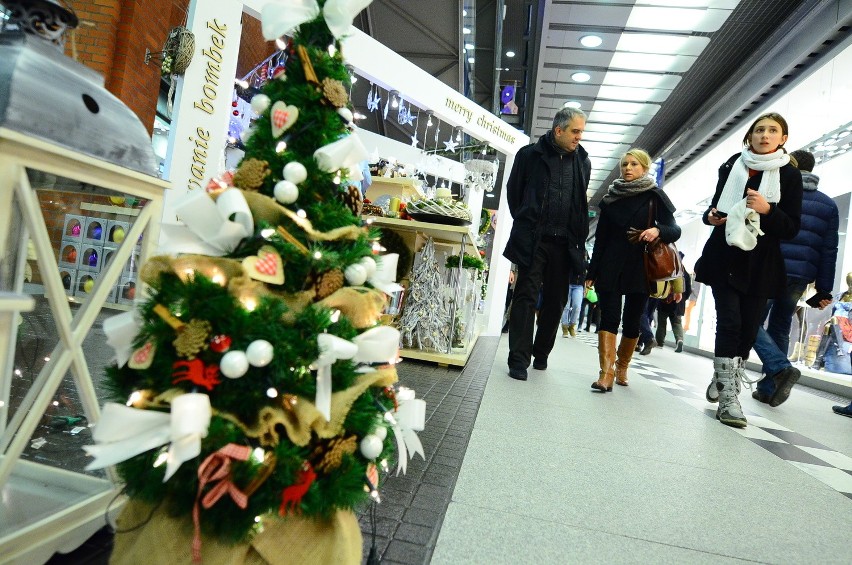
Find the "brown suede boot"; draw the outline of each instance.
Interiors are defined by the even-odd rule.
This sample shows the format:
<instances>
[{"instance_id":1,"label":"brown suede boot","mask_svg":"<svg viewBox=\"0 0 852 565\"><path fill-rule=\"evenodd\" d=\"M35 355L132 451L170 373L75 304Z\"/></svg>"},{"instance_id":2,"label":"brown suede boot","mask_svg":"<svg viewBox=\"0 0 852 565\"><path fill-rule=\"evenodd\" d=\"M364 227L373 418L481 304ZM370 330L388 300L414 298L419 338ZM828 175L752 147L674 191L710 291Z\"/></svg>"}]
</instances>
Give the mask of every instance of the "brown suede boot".
<instances>
[{"instance_id":1,"label":"brown suede boot","mask_svg":"<svg viewBox=\"0 0 852 565\"><path fill-rule=\"evenodd\" d=\"M628 386L628 375L627 370L639 338L627 338L622 335L617 351L617 359L615 363L615 383L622 386Z\"/></svg>"},{"instance_id":2,"label":"brown suede boot","mask_svg":"<svg viewBox=\"0 0 852 565\"><path fill-rule=\"evenodd\" d=\"M598 342L600 370L599 379L591 385L592 388L601 392L605 392L612 391L614 372L613 366L615 361L616 334L604 331L598 331Z\"/></svg>"}]
</instances>

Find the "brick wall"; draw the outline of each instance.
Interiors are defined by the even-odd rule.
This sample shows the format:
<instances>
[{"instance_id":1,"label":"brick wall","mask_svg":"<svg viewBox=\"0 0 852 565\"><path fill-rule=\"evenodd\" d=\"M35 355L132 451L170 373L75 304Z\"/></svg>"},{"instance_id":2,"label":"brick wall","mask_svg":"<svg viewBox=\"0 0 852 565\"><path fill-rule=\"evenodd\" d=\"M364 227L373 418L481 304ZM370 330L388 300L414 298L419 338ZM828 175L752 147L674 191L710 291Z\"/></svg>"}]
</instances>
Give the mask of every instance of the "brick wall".
<instances>
[{"instance_id":1,"label":"brick wall","mask_svg":"<svg viewBox=\"0 0 852 565\"><path fill-rule=\"evenodd\" d=\"M106 88L125 103L138 116L149 132L152 130L160 84L160 63L154 60L148 65L144 64L146 49L156 52L161 50L171 27L185 24L188 0L81 0L73 3L81 24L74 34L74 43L79 61L104 76ZM243 31L238 59L237 76L243 76L275 50L274 43L265 41L261 33L261 23L246 13L243 18ZM72 55L73 46L70 39L66 45L66 54Z\"/></svg>"}]
</instances>

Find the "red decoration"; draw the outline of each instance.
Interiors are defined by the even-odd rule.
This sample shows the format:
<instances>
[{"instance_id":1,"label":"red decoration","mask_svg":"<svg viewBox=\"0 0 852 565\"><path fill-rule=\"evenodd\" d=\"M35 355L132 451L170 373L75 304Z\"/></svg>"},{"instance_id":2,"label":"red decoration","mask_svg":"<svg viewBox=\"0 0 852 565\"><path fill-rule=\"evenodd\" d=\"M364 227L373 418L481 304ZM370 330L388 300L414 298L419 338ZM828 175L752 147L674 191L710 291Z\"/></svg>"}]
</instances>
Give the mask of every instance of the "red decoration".
<instances>
[{"instance_id":1,"label":"red decoration","mask_svg":"<svg viewBox=\"0 0 852 565\"><path fill-rule=\"evenodd\" d=\"M286 69L287 68L283 65L278 65L273 71L272 76L274 79L278 79L281 74L285 73Z\"/></svg>"},{"instance_id":2,"label":"red decoration","mask_svg":"<svg viewBox=\"0 0 852 565\"><path fill-rule=\"evenodd\" d=\"M228 351L232 343L232 339L226 335L215 335L210 341L210 349L217 353L223 353Z\"/></svg>"},{"instance_id":3,"label":"red decoration","mask_svg":"<svg viewBox=\"0 0 852 565\"><path fill-rule=\"evenodd\" d=\"M176 361L173 365L173 379L172 384L187 380L198 386L204 387L209 391L213 390L214 386L221 383L219 376L219 366L213 364L205 366L200 359L196 358L192 360L182 360Z\"/></svg>"},{"instance_id":4,"label":"red decoration","mask_svg":"<svg viewBox=\"0 0 852 565\"><path fill-rule=\"evenodd\" d=\"M285 516L289 513L296 513L301 514L301 509L300 505L303 497L307 492L313 482L316 478L316 474L309 462L305 461L299 470L296 483L283 489L282 494L282 501L279 510L279 516Z\"/></svg>"},{"instance_id":5,"label":"red decoration","mask_svg":"<svg viewBox=\"0 0 852 565\"><path fill-rule=\"evenodd\" d=\"M232 101L232 107L236 108L238 106L238 102L236 101Z\"/></svg>"},{"instance_id":6,"label":"red decoration","mask_svg":"<svg viewBox=\"0 0 852 565\"><path fill-rule=\"evenodd\" d=\"M237 110L235 110L231 113L235 116L239 116L239 111Z\"/></svg>"},{"instance_id":7,"label":"red decoration","mask_svg":"<svg viewBox=\"0 0 852 565\"><path fill-rule=\"evenodd\" d=\"M383 390L384 395L393 402L394 407L394 411L398 411L399 405L396 397L395 390L391 387L385 387Z\"/></svg>"}]
</instances>

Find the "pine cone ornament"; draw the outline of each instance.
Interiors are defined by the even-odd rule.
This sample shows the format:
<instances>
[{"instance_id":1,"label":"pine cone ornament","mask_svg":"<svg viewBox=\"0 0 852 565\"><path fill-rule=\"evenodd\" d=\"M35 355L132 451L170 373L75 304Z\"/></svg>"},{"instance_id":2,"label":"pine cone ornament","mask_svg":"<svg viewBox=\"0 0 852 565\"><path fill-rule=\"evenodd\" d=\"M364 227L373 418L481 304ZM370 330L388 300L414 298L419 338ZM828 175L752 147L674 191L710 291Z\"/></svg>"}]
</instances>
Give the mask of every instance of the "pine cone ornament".
<instances>
[{"instance_id":1,"label":"pine cone ornament","mask_svg":"<svg viewBox=\"0 0 852 565\"><path fill-rule=\"evenodd\" d=\"M357 217L361 215L362 210L364 203L362 194L359 186L353 185L347 185L346 191L339 194L340 198L353 215Z\"/></svg>"},{"instance_id":2,"label":"pine cone ornament","mask_svg":"<svg viewBox=\"0 0 852 565\"><path fill-rule=\"evenodd\" d=\"M354 453L357 447L357 440L356 436L352 435L346 438L338 436L321 445L317 446L313 451L311 459L315 461L314 468L318 471L325 474L339 467L341 463L344 454L350 454Z\"/></svg>"},{"instance_id":3,"label":"pine cone ornament","mask_svg":"<svg viewBox=\"0 0 852 565\"><path fill-rule=\"evenodd\" d=\"M321 300L329 296L344 286L344 273L338 269L334 269L317 275L313 285L316 292L316 299Z\"/></svg>"},{"instance_id":4,"label":"pine cone ornament","mask_svg":"<svg viewBox=\"0 0 852 565\"><path fill-rule=\"evenodd\" d=\"M252 159L244 159L233 176L233 182L234 186L245 190L258 190L263 184L265 179L271 172L268 166L268 162L264 160Z\"/></svg>"},{"instance_id":5,"label":"pine cone ornament","mask_svg":"<svg viewBox=\"0 0 852 565\"><path fill-rule=\"evenodd\" d=\"M349 97L347 92L341 81L327 77L323 79L322 84L323 94L326 99L333 106L338 108L346 106L349 100Z\"/></svg>"},{"instance_id":6,"label":"pine cone ornament","mask_svg":"<svg viewBox=\"0 0 852 565\"><path fill-rule=\"evenodd\" d=\"M210 322L205 320L193 319L178 333L178 335L173 342L173 344L179 356L189 359L194 359L196 355L207 347L207 340L212 328Z\"/></svg>"}]
</instances>

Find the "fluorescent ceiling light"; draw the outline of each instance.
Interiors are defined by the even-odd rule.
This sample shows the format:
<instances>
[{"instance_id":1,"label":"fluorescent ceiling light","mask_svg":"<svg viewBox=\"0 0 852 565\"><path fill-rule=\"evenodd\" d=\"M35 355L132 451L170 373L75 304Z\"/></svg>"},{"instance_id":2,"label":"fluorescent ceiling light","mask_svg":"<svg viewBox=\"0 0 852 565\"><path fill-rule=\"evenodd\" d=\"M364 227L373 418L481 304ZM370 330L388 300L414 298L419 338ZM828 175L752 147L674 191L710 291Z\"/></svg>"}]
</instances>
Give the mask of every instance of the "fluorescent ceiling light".
<instances>
[{"instance_id":1,"label":"fluorescent ceiling light","mask_svg":"<svg viewBox=\"0 0 852 565\"><path fill-rule=\"evenodd\" d=\"M602 84L606 85L635 87L652 88L663 88L672 89L680 82L680 77L674 75L616 71L608 71L605 75Z\"/></svg>"},{"instance_id":2,"label":"fluorescent ceiling light","mask_svg":"<svg viewBox=\"0 0 852 565\"><path fill-rule=\"evenodd\" d=\"M468 60L468 63L473 64L475 62L475 58L474 57L470 57L466 60Z\"/></svg>"},{"instance_id":3,"label":"fluorescent ceiling light","mask_svg":"<svg viewBox=\"0 0 852 565\"><path fill-rule=\"evenodd\" d=\"M641 125L647 125L653 117L649 115L630 114L607 112L598 112L593 110L589 116L588 121L593 122L598 122L622 124Z\"/></svg>"},{"instance_id":4,"label":"fluorescent ceiling light","mask_svg":"<svg viewBox=\"0 0 852 565\"><path fill-rule=\"evenodd\" d=\"M583 46L591 48L597 47L601 45L603 41L601 37L596 35L587 35L580 38L580 42Z\"/></svg>"},{"instance_id":5,"label":"fluorescent ceiling light","mask_svg":"<svg viewBox=\"0 0 852 565\"><path fill-rule=\"evenodd\" d=\"M686 8L712 8L735 9L741 0L637 0L636 5L668 6Z\"/></svg>"},{"instance_id":6,"label":"fluorescent ceiling light","mask_svg":"<svg viewBox=\"0 0 852 565\"><path fill-rule=\"evenodd\" d=\"M583 134L583 142L584 146L587 141L605 142L614 143L628 143L634 141L636 136L630 136L631 140L628 140L628 136L621 134L609 133L590 131L585 131Z\"/></svg>"},{"instance_id":7,"label":"fluorescent ceiling light","mask_svg":"<svg viewBox=\"0 0 852 565\"><path fill-rule=\"evenodd\" d=\"M642 71L651 72L685 72L691 67L696 58L691 56L655 54L615 52L610 63L610 68Z\"/></svg>"},{"instance_id":8,"label":"fluorescent ceiling light","mask_svg":"<svg viewBox=\"0 0 852 565\"><path fill-rule=\"evenodd\" d=\"M688 32L712 32L718 30L730 14L730 10L706 9L675 7L643 6L636 6L631 11L625 27L632 28Z\"/></svg>"},{"instance_id":9,"label":"fluorescent ceiling light","mask_svg":"<svg viewBox=\"0 0 852 565\"><path fill-rule=\"evenodd\" d=\"M596 131L601 132L612 133L629 134L638 135L642 129L641 127L618 124L612 124L592 122L587 122L585 132Z\"/></svg>"},{"instance_id":10,"label":"fluorescent ceiling light","mask_svg":"<svg viewBox=\"0 0 852 565\"><path fill-rule=\"evenodd\" d=\"M583 140L581 143L590 156L605 157L610 157L624 151L630 148L626 144Z\"/></svg>"},{"instance_id":11,"label":"fluorescent ceiling light","mask_svg":"<svg viewBox=\"0 0 852 565\"><path fill-rule=\"evenodd\" d=\"M591 75L587 73L583 72L576 72L571 75L571 79L577 82L587 82L591 79Z\"/></svg>"},{"instance_id":12,"label":"fluorescent ceiling light","mask_svg":"<svg viewBox=\"0 0 852 565\"><path fill-rule=\"evenodd\" d=\"M515 56L515 52L510 50L506 52L506 56L510 58L514 57Z\"/></svg>"},{"instance_id":13,"label":"fluorescent ceiling light","mask_svg":"<svg viewBox=\"0 0 852 565\"><path fill-rule=\"evenodd\" d=\"M599 98L619 100L644 101L660 102L665 100L670 95L671 91L665 90L642 88L635 88L616 86L601 86L598 93Z\"/></svg>"},{"instance_id":14,"label":"fluorescent ceiling light","mask_svg":"<svg viewBox=\"0 0 852 565\"><path fill-rule=\"evenodd\" d=\"M465 27L463 29L463 34L470 34L471 32L471 30L469 28Z\"/></svg>"},{"instance_id":15,"label":"fluorescent ceiling light","mask_svg":"<svg viewBox=\"0 0 852 565\"><path fill-rule=\"evenodd\" d=\"M593 106L593 110L604 112L628 113L637 114L646 114L655 115L660 108L658 104L648 104L633 102L624 102L601 100L596 100Z\"/></svg>"},{"instance_id":16,"label":"fluorescent ceiling light","mask_svg":"<svg viewBox=\"0 0 852 565\"><path fill-rule=\"evenodd\" d=\"M563 107L567 107L576 108L578 109L581 108L581 103L577 101L569 101L565 103L564 102Z\"/></svg>"},{"instance_id":17,"label":"fluorescent ceiling light","mask_svg":"<svg viewBox=\"0 0 852 565\"><path fill-rule=\"evenodd\" d=\"M625 33L620 36L615 51L641 53L670 54L675 53L693 56L699 55L710 41L708 37L702 37L645 33Z\"/></svg>"},{"instance_id":18,"label":"fluorescent ceiling light","mask_svg":"<svg viewBox=\"0 0 852 565\"><path fill-rule=\"evenodd\" d=\"M464 45L465 49L471 49L471 50L475 48L475 46L471 43L467 43Z\"/></svg>"}]
</instances>

